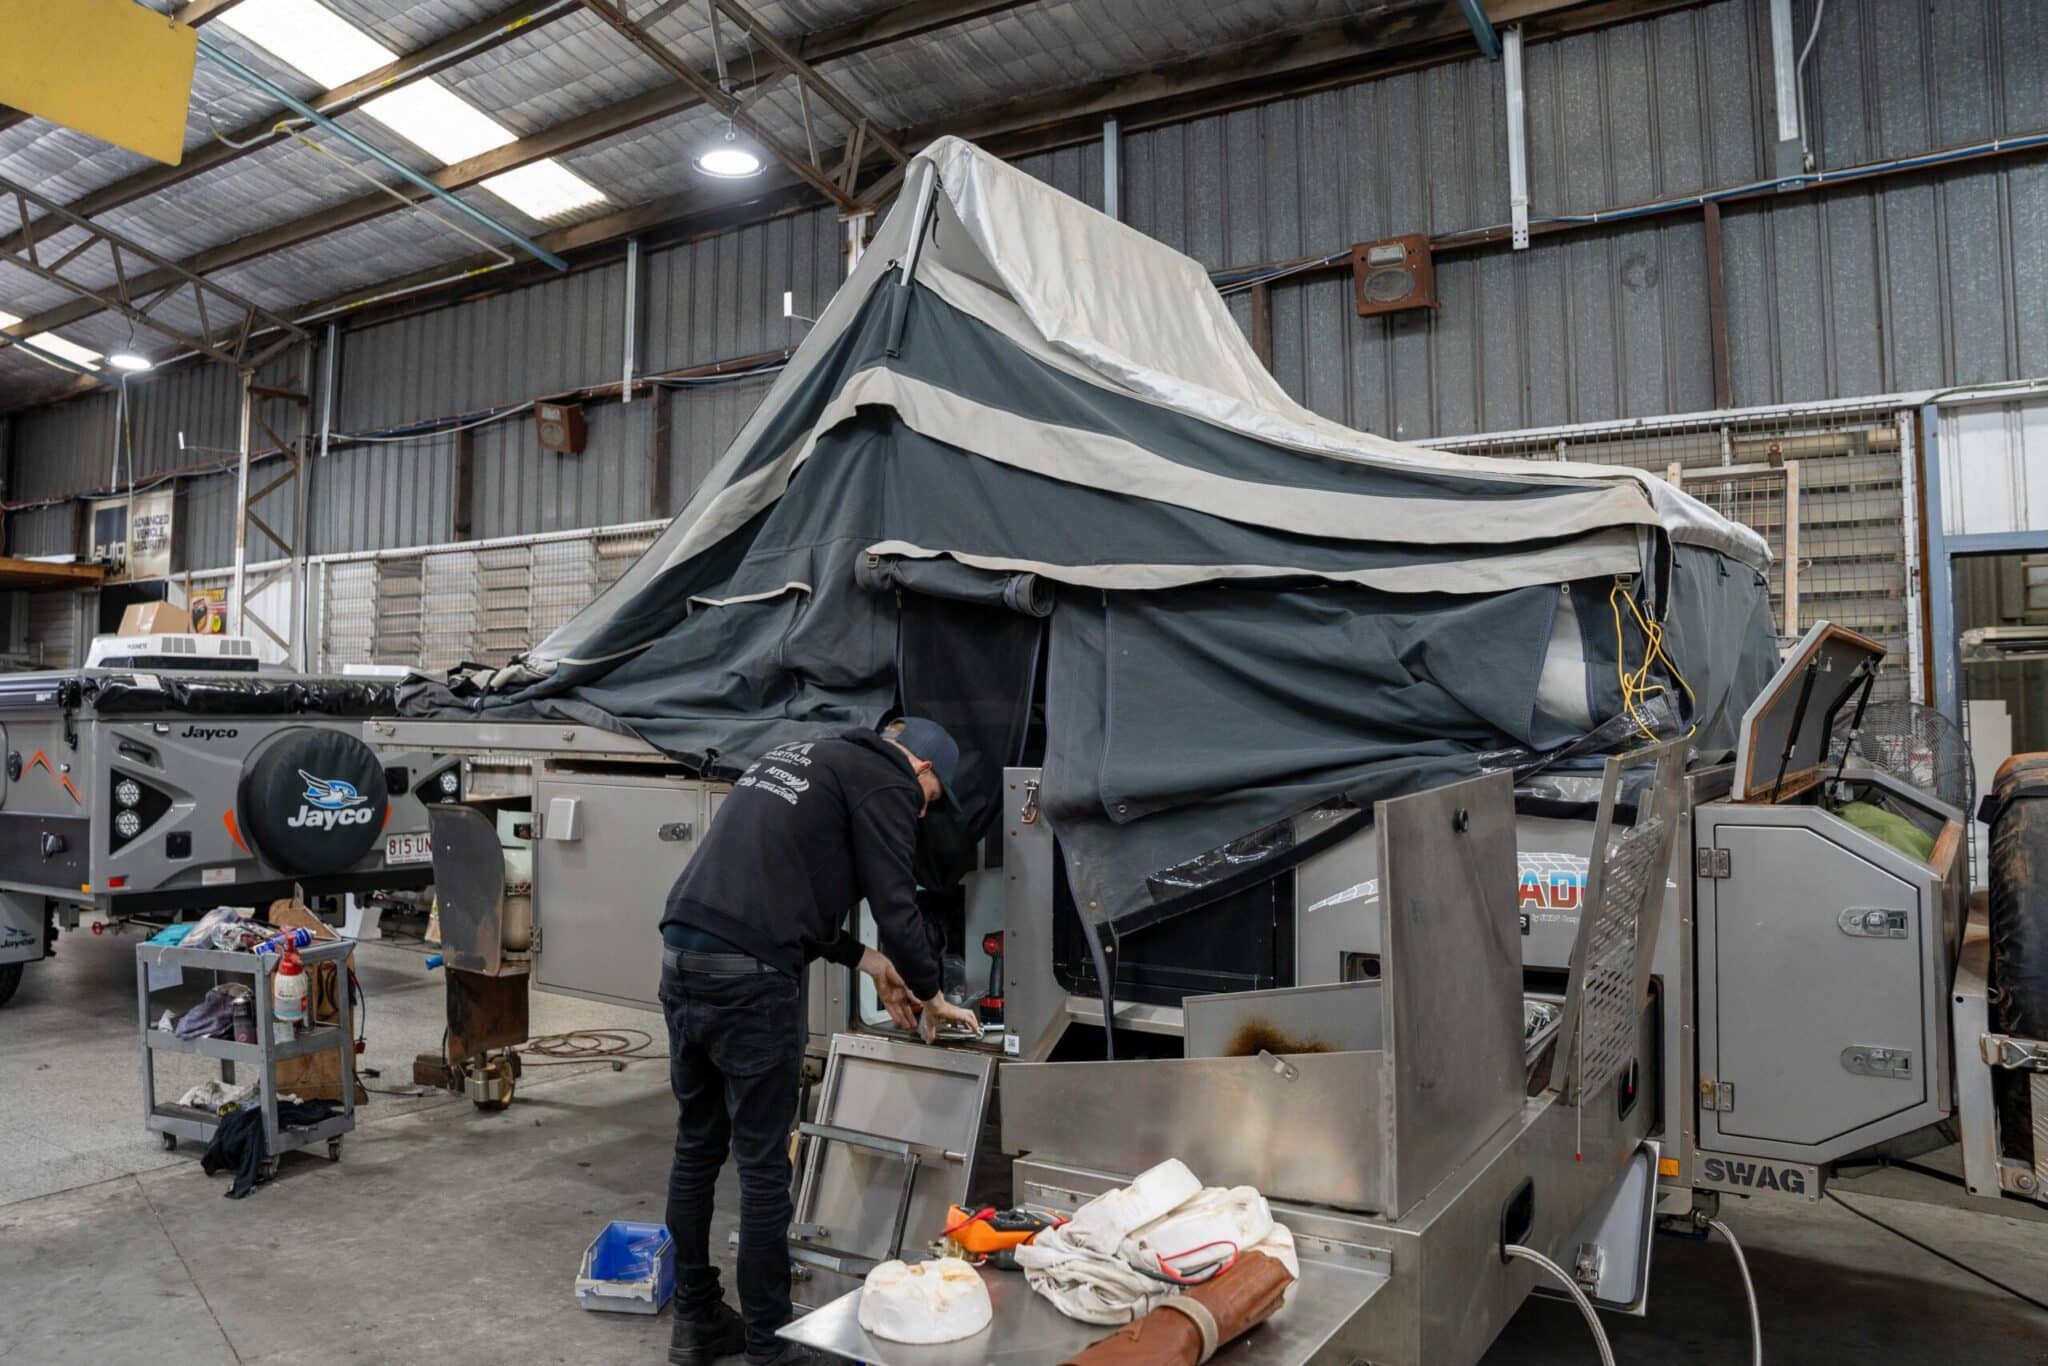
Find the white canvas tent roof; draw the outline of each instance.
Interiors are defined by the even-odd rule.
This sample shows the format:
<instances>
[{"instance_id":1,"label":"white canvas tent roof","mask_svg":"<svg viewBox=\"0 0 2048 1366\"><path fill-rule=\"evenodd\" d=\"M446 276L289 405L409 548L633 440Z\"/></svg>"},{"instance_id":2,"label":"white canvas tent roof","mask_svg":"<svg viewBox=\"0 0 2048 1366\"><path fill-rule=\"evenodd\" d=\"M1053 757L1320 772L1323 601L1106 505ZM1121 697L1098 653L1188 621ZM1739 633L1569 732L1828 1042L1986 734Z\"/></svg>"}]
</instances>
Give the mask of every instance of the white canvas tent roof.
<instances>
[{"instance_id":1,"label":"white canvas tent roof","mask_svg":"<svg viewBox=\"0 0 2048 1366\"><path fill-rule=\"evenodd\" d=\"M1656 525L1675 542L1704 546L1761 570L1771 561L1764 540L1654 475L1625 467L1496 459L1443 452L1346 428L1295 403L1260 363L1200 264L958 139L947 136L914 158L906 189L861 260L704 485L654 548L618 585L530 653L530 669L581 655L591 629L656 574L702 552L777 498L820 437L862 406L888 405L927 435L1060 478L1313 534L1494 547L1602 530L1567 552L1552 543L1518 556L1489 555L1403 577L1384 573L1359 579L1395 591L1481 591L1635 568L1633 527ZM1256 440L1279 456L1289 451L1383 468L1568 488L1533 529L1524 506L1463 496L1392 501L1227 477L1162 458L1143 448L974 403L878 368L862 372L780 458L735 477L785 403L804 386L874 292L897 278L916 239L915 280L948 304L994 329L1026 355L1079 380ZM1189 581L1189 572L1126 566L1118 573L1053 565L987 565L1036 569L1066 581L1125 587L1162 587ZM1293 566L1212 566L1200 577L1253 576ZM964 553L954 547L889 543L884 550L921 555Z\"/></svg>"},{"instance_id":2,"label":"white canvas tent roof","mask_svg":"<svg viewBox=\"0 0 2048 1366\"><path fill-rule=\"evenodd\" d=\"M911 712L958 728L966 814L955 841L970 847L991 811L1001 767L1043 750L1042 810L1061 839L1078 905L1130 924L1198 893L1174 872L1224 844L1329 802L1357 804L1493 767L1524 768L1643 729L1647 696L1705 749L1730 742L1735 720L1775 663L1762 541L1652 476L1623 468L1461 457L1345 429L1294 404L1262 368L1199 265L954 139L916 157L908 186L863 259L683 512L630 572L518 665L414 697L415 710L582 721L634 733L702 772L734 775L767 747Z\"/></svg>"}]
</instances>

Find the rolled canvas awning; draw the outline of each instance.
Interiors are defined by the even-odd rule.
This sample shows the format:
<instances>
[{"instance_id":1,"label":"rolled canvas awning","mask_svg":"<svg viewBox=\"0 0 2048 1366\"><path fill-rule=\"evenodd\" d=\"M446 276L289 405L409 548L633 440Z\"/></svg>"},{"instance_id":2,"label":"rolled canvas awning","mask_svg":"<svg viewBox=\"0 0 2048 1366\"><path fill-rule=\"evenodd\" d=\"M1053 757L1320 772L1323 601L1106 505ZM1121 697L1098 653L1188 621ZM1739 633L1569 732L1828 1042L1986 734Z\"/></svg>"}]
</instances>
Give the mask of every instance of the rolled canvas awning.
<instances>
[{"instance_id":1,"label":"rolled canvas awning","mask_svg":"<svg viewBox=\"0 0 2048 1366\"><path fill-rule=\"evenodd\" d=\"M1712 745L1771 669L1762 540L1652 476L1631 469L1456 456L1348 430L1295 404L1259 364L1199 265L964 143L944 138L915 159L904 197L750 420L655 547L581 614L472 695L424 689L414 706L576 719L632 732L697 767L730 772L775 740L922 710L965 729L975 783L967 823L986 819L997 769L1015 760L1041 701L1046 769L1041 805L1061 836L1079 904L1108 921L1159 899L1147 875L1313 804L1363 801L1566 746L1624 707L1620 679L1647 649L1614 605L1619 590L1657 617L1687 720Z\"/></svg>"}]
</instances>

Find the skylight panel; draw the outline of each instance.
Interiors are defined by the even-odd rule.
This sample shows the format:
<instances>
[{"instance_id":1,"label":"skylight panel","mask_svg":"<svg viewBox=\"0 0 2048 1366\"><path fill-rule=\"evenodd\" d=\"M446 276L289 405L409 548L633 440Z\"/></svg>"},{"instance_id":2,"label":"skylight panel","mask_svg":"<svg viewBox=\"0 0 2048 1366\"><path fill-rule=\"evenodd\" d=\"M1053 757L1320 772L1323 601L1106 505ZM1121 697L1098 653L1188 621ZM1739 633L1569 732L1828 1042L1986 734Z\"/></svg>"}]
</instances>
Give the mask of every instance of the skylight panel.
<instances>
[{"instance_id":1,"label":"skylight panel","mask_svg":"<svg viewBox=\"0 0 2048 1366\"><path fill-rule=\"evenodd\" d=\"M429 80L420 81L370 101L363 106L364 112L445 164L453 164L515 141L515 134L449 89Z\"/></svg>"},{"instance_id":2,"label":"skylight panel","mask_svg":"<svg viewBox=\"0 0 2048 1366\"><path fill-rule=\"evenodd\" d=\"M98 370L101 354L49 332L44 332L25 339L32 345L89 370ZM0 328L12 328L23 320L19 317L0 310ZM52 363L45 358L23 348L24 352L47 364Z\"/></svg>"},{"instance_id":3,"label":"skylight panel","mask_svg":"<svg viewBox=\"0 0 2048 1366\"><path fill-rule=\"evenodd\" d=\"M389 49L317 0L244 0L221 15L220 22L324 87L334 88L397 60ZM422 78L363 103L361 111L447 166L517 142L516 133L437 80ZM483 179L482 186L536 220L553 220L608 200L593 184L551 158Z\"/></svg>"},{"instance_id":4,"label":"skylight panel","mask_svg":"<svg viewBox=\"0 0 2048 1366\"><path fill-rule=\"evenodd\" d=\"M396 55L364 31L315 0L244 0L221 14L216 21L290 65L326 89L333 89L396 60Z\"/></svg>"},{"instance_id":5,"label":"skylight panel","mask_svg":"<svg viewBox=\"0 0 2048 1366\"><path fill-rule=\"evenodd\" d=\"M606 196L594 186L553 159L549 159L484 179L481 185L536 220L549 220L606 201Z\"/></svg>"}]
</instances>

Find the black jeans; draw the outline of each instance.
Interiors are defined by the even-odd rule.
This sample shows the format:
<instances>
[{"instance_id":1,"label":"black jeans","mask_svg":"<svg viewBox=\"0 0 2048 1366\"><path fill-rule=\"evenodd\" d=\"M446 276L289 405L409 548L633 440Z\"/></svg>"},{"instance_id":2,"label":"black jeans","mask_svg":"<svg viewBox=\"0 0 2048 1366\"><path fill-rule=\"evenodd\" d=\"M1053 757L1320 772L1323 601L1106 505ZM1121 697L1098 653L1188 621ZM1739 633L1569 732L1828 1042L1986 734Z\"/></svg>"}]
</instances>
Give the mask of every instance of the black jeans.
<instances>
[{"instance_id":1,"label":"black jeans","mask_svg":"<svg viewBox=\"0 0 2048 1366\"><path fill-rule=\"evenodd\" d=\"M669 1030L672 1086L680 1108L665 1218L676 1247L678 1313L700 1312L721 1299L719 1273L711 1261L709 1243L715 1181L730 1148L737 1162L741 1192L737 1282L749 1354L766 1355L776 1350L775 1332L792 1318L787 1238L792 1215L788 1137L796 1117L804 1042L798 982L778 971L727 975L682 971L671 962L664 966L659 994Z\"/></svg>"}]
</instances>

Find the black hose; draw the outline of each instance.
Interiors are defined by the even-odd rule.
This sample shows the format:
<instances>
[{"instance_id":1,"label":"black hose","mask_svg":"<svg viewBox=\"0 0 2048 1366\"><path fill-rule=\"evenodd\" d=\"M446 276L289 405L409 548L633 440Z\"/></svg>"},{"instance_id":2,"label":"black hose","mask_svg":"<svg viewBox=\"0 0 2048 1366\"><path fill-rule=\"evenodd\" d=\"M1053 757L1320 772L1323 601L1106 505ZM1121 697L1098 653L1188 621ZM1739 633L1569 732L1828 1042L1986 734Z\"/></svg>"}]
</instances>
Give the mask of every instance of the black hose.
<instances>
[{"instance_id":1,"label":"black hose","mask_svg":"<svg viewBox=\"0 0 2048 1366\"><path fill-rule=\"evenodd\" d=\"M1083 917L1081 923L1089 948L1098 983L1102 1009L1106 1059L1112 1061L1116 1060L1114 1033L1115 992L1114 983L1103 947L1100 927Z\"/></svg>"},{"instance_id":2,"label":"black hose","mask_svg":"<svg viewBox=\"0 0 2048 1366\"><path fill-rule=\"evenodd\" d=\"M1851 1213L1959 1270L2004 1292L2008 1295L2048 1314L2048 1303L2025 1292L1957 1258L1849 1203L1832 1190L1822 1192L1825 1197Z\"/></svg>"}]
</instances>

